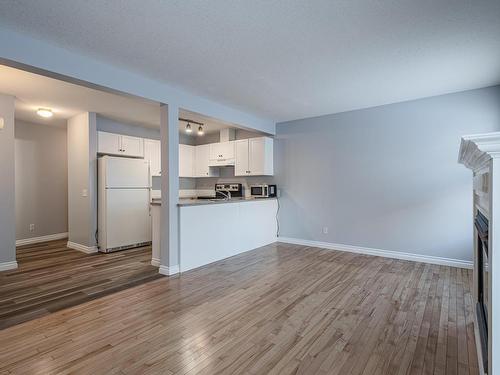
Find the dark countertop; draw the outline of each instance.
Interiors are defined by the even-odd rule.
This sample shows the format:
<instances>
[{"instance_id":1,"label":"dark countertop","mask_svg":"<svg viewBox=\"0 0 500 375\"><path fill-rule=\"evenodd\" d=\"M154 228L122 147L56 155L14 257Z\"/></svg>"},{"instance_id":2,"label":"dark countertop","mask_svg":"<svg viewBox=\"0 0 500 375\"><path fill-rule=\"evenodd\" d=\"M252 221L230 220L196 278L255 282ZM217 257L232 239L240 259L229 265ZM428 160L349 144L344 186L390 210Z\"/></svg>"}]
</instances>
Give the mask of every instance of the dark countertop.
<instances>
[{"instance_id":1,"label":"dark countertop","mask_svg":"<svg viewBox=\"0 0 500 375\"><path fill-rule=\"evenodd\" d=\"M247 197L249 198L243 197L245 198L234 198L227 200L213 200L205 199L187 198L183 198L179 199L178 205L179 207L194 206L203 205L226 204L246 202L251 202L277 199L275 198L261 198ZM153 199L151 203L153 205L161 205L161 199Z\"/></svg>"}]
</instances>

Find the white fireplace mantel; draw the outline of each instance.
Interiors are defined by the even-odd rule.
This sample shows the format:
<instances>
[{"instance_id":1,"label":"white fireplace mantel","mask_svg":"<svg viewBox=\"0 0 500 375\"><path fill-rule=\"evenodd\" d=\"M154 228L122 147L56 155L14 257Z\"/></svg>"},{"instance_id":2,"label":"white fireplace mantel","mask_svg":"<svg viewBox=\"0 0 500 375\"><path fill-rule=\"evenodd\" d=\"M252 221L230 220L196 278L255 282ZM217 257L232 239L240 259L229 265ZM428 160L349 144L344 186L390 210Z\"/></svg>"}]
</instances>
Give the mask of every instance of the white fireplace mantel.
<instances>
[{"instance_id":1,"label":"white fireplace mantel","mask_svg":"<svg viewBox=\"0 0 500 375\"><path fill-rule=\"evenodd\" d=\"M461 140L459 155L459 162L471 170L476 171L485 167L486 167L488 161L493 158L500 158L500 132L493 132L491 133L463 136Z\"/></svg>"},{"instance_id":2,"label":"white fireplace mantel","mask_svg":"<svg viewBox=\"0 0 500 375\"><path fill-rule=\"evenodd\" d=\"M473 227L474 239L474 278L473 292L474 302L481 306L481 299L487 306L487 345L485 356L482 355L478 320L480 316L475 314L476 338L481 374L500 374L500 242L500 132L463 136L461 141L458 161L473 171L473 202L472 213L474 219L480 211L488 219L488 247L487 261L483 265L479 258L479 252L484 253L479 245L477 229ZM487 270L487 301L479 297L478 285L480 284L480 275L484 275L483 270ZM482 358L487 358L488 365L486 371L482 371Z\"/></svg>"}]
</instances>

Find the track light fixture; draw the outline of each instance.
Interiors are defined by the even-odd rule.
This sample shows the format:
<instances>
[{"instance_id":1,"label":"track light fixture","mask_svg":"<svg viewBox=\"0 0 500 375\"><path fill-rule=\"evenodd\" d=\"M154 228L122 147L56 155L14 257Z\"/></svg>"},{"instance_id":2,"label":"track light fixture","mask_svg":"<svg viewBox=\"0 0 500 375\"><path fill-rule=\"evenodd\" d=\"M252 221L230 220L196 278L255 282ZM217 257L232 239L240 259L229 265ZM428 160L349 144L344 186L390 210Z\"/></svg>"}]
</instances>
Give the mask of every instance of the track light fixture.
<instances>
[{"instance_id":1,"label":"track light fixture","mask_svg":"<svg viewBox=\"0 0 500 375\"><path fill-rule=\"evenodd\" d=\"M190 119L179 117L179 121L186 122L185 133L190 134L192 134L193 130L193 125L197 125L198 126L198 130L197 132L198 136L203 136L204 134L204 130L203 128L204 124L200 122L195 121Z\"/></svg>"}]
</instances>

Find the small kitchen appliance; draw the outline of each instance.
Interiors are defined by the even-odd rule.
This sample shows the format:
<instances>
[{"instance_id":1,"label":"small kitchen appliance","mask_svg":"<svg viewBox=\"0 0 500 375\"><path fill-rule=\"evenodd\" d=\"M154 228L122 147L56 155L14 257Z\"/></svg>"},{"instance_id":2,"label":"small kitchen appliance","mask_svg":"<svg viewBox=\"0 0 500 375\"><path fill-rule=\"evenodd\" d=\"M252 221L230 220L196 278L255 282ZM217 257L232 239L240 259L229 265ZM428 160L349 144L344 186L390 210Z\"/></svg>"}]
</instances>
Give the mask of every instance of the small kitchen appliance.
<instances>
[{"instance_id":1,"label":"small kitchen appliance","mask_svg":"<svg viewBox=\"0 0 500 375\"><path fill-rule=\"evenodd\" d=\"M252 197L259 198L267 198L276 197L277 195L277 186L274 184L271 185L267 184L260 184L258 185L251 185L250 188L250 194Z\"/></svg>"}]
</instances>

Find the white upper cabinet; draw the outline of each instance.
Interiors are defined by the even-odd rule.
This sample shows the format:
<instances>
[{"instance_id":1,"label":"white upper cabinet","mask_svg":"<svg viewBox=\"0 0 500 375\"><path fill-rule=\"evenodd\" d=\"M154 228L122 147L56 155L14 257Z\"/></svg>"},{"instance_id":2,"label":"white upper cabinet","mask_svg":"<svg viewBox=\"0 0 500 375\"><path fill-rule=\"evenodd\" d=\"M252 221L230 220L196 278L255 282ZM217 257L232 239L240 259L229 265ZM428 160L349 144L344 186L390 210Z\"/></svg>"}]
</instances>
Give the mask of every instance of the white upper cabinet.
<instances>
[{"instance_id":1,"label":"white upper cabinet","mask_svg":"<svg viewBox=\"0 0 500 375\"><path fill-rule=\"evenodd\" d=\"M141 138L122 135L99 131L98 132L98 153L133 157L144 158L144 140Z\"/></svg>"},{"instance_id":2,"label":"white upper cabinet","mask_svg":"<svg viewBox=\"0 0 500 375\"><path fill-rule=\"evenodd\" d=\"M227 142L223 142L210 144L209 151L209 157L210 155L209 164L211 166L217 166L234 165L235 161L235 141L229 141Z\"/></svg>"},{"instance_id":3,"label":"white upper cabinet","mask_svg":"<svg viewBox=\"0 0 500 375\"><path fill-rule=\"evenodd\" d=\"M98 131L98 152L101 153L106 154L121 155L121 136L117 134L110 133Z\"/></svg>"},{"instance_id":4,"label":"white upper cabinet","mask_svg":"<svg viewBox=\"0 0 500 375\"><path fill-rule=\"evenodd\" d=\"M249 157L248 138L243 140L239 140L235 141L235 167L234 172L235 176L244 176L248 175L249 171Z\"/></svg>"},{"instance_id":5,"label":"white upper cabinet","mask_svg":"<svg viewBox=\"0 0 500 375\"><path fill-rule=\"evenodd\" d=\"M235 176L249 176L270 175L274 175L273 160L273 139L266 137L260 137L236 141L235 174Z\"/></svg>"},{"instance_id":6,"label":"white upper cabinet","mask_svg":"<svg viewBox=\"0 0 500 375\"><path fill-rule=\"evenodd\" d=\"M195 146L180 144L179 147L179 177L195 177Z\"/></svg>"},{"instance_id":7,"label":"white upper cabinet","mask_svg":"<svg viewBox=\"0 0 500 375\"><path fill-rule=\"evenodd\" d=\"M210 167L209 163L210 153L210 144L204 145L199 145L195 147L195 177L219 177L219 172L218 168Z\"/></svg>"},{"instance_id":8,"label":"white upper cabinet","mask_svg":"<svg viewBox=\"0 0 500 375\"><path fill-rule=\"evenodd\" d=\"M139 157L144 158L144 140L141 138L122 135L121 138L121 142L122 154L128 156Z\"/></svg>"},{"instance_id":9,"label":"white upper cabinet","mask_svg":"<svg viewBox=\"0 0 500 375\"><path fill-rule=\"evenodd\" d=\"M161 144L159 140L144 139L144 158L149 161L150 165L150 172L151 176L161 176Z\"/></svg>"}]
</instances>

